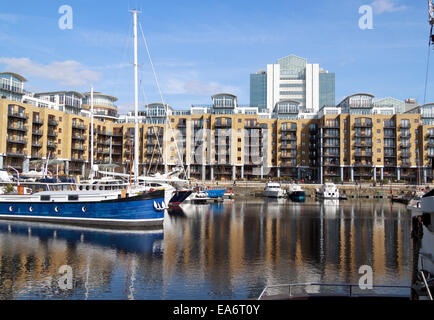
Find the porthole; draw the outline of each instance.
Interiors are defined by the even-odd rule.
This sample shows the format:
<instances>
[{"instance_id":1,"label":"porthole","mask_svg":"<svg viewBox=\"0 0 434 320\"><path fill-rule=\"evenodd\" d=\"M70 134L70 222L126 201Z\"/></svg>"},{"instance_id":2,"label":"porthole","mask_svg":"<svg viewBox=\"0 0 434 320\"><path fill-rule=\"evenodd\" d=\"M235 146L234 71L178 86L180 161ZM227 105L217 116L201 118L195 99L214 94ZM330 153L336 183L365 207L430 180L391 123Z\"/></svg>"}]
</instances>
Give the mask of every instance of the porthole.
<instances>
[{"instance_id":1,"label":"porthole","mask_svg":"<svg viewBox=\"0 0 434 320\"><path fill-rule=\"evenodd\" d=\"M54 210L56 213L59 212L59 208L56 206L54 209Z\"/></svg>"},{"instance_id":2,"label":"porthole","mask_svg":"<svg viewBox=\"0 0 434 320\"><path fill-rule=\"evenodd\" d=\"M89 190L89 186L86 186L86 190Z\"/></svg>"},{"instance_id":3,"label":"porthole","mask_svg":"<svg viewBox=\"0 0 434 320\"><path fill-rule=\"evenodd\" d=\"M10 206L9 209L10 212L13 212L13 206Z\"/></svg>"},{"instance_id":4,"label":"porthole","mask_svg":"<svg viewBox=\"0 0 434 320\"><path fill-rule=\"evenodd\" d=\"M87 210L85 206L82 207L82 212L85 213L86 211Z\"/></svg>"}]
</instances>

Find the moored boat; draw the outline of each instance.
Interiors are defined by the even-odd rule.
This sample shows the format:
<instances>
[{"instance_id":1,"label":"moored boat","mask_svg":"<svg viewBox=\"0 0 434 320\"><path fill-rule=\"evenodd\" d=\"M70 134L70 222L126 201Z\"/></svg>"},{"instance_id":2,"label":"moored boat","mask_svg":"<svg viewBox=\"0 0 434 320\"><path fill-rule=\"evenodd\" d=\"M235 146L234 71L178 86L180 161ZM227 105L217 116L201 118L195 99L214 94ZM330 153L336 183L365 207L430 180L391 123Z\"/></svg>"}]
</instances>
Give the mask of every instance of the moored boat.
<instances>
[{"instance_id":1,"label":"moored boat","mask_svg":"<svg viewBox=\"0 0 434 320\"><path fill-rule=\"evenodd\" d=\"M285 196L285 192L281 187L279 183L272 182L268 182L264 190L263 195L264 197L275 198L282 198Z\"/></svg>"},{"instance_id":2,"label":"moored boat","mask_svg":"<svg viewBox=\"0 0 434 320\"><path fill-rule=\"evenodd\" d=\"M0 219L7 220L59 223L90 226L117 227L123 227L134 228L150 226L162 226L164 219L164 190L156 190L152 192L145 192L138 194L128 194L127 189L121 192L115 191L110 192L82 191L44 191L31 194L7 194L0 196Z\"/></svg>"},{"instance_id":3,"label":"moored boat","mask_svg":"<svg viewBox=\"0 0 434 320\"><path fill-rule=\"evenodd\" d=\"M316 190L316 197L320 199L334 199L339 200L340 196L339 190L335 184L333 183L326 183L322 185L321 188Z\"/></svg>"},{"instance_id":4,"label":"moored boat","mask_svg":"<svg viewBox=\"0 0 434 320\"><path fill-rule=\"evenodd\" d=\"M302 202L306 200L306 193L300 186L296 184L292 184L291 186L290 184L288 191L287 190L288 198L295 202Z\"/></svg>"}]
</instances>

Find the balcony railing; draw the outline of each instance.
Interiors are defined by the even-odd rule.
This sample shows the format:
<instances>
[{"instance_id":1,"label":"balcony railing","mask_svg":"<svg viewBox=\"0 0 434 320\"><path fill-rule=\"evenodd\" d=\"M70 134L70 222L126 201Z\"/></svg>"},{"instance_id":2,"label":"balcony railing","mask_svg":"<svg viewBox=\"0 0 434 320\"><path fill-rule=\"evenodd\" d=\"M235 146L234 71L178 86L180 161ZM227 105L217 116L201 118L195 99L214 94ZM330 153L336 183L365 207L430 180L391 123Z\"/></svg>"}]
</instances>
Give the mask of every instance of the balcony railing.
<instances>
[{"instance_id":1,"label":"balcony railing","mask_svg":"<svg viewBox=\"0 0 434 320\"><path fill-rule=\"evenodd\" d=\"M27 144L27 140L25 139L20 138L11 136L7 136L7 142L9 143L20 144L24 145Z\"/></svg>"},{"instance_id":2,"label":"balcony railing","mask_svg":"<svg viewBox=\"0 0 434 320\"><path fill-rule=\"evenodd\" d=\"M8 130L18 131L22 132L26 132L28 131L28 127L26 126L19 126L9 125L8 128Z\"/></svg>"},{"instance_id":3,"label":"balcony railing","mask_svg":"<svg viewBox=\"0 0 434 320\"><path fill-rule=\"evenodd\" d=\"M32 133L33 135L38 136L42 136L43 135L43 131L41 130L33 130Z\"/></svg>"},{"instance_id":4,"label":"balcony railing","mask_svg":"<svg viewBox=\"0 0 434 320\"><path fill-rule=\"evenodd\" d=\"M28 114L27 113L19 112L8 112L8 116L10 117L24 120L28 120L29 118Z\"/></svg>"},{"instance_id":5,"label":"balcony railing","mask_svg":"<svg viewBox=\"0 0 434 320\"><path fill-rule=\"evenodd\" d=\"M48 125L51 126L57 126L58 124L58 122L57 121L53 119L49 119L48 121Z\"/></svg>"},{"instance_id":6,"label":"balcony railing","mask_svg":"<svg viewBox=\"0 0 434 320\"><path fill-rule=\"evenodd\" d=\"M373 126L373 124L371 123L363 123L355 122L354 124L354 128L372 128Z\"/></svg>"},{"instance_id":7,"label":"balcony railing","mask_svg":"<svg viewBox=\"0 0 434 320\"><path fill-rule=\"evenodd\" d=\"M73 123L72 124L72 128L75 129L81 130L85 130L86 128L83 124Z\"/></svg>"},{"instance_id":8,"label":"balcony railing","mask_svg":"<svg viewBox=\"0 0 434 320\"><path fill-rule=\"evenodd\" d=\"M41 125L43 124L43 122L42 118L40 118L36 117L32 119L32 123L34 124Z\"/></svg>"},{"instance_id":9,"label":"balcony railing","mask_svg":"<svg viewBox=\"0 0 434 320\"><path fill-rule=\"evenodd\" d=\"M371 152L355 152L355 154L354 152L355 156L360 157L372 157L373 153Z\"/></svg>"},{"instance_id":10,"label":"balcony railing","mask_svg":"<svg viewBox=\"0 0 434 320\"><path fill-rule=\"evenodd\" d=\"M7 150L7 156L11 157L15 157L22 158L26 156L26 149L19 149L15 150Z\"/></svg>"}]
</instances>

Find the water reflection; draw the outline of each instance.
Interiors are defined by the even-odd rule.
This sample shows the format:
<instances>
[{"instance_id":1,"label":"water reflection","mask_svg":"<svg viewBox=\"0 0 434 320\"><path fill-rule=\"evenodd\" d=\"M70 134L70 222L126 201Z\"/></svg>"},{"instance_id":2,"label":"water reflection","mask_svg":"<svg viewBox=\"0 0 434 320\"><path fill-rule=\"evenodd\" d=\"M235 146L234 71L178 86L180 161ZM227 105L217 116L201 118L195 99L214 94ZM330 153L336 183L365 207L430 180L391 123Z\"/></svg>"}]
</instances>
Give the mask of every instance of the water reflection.
<instances>
[{"instance_id":1,"label":"water reflection","mask_svg":"<svg viewBox=\"0 0 434 320\"><path fill-rule=\"evenodd\" d=\"M257 297L266 285L297 282L319 282L358 283L360 265L373 266L375 284L409 285L411 272L410 217L404 206L375 201L311 202L300 204L284 201L264 201L260 199L246 199L222 204L186 206L181 212L170 212L165 222L164 231L126 232L101 231L30 224L0 223L0 298L7 299L28 298L113 299L241 299ZM74 290L62 291L57 286L59 266L70 265L74 272Z\"/></svg>"}]
</instances>

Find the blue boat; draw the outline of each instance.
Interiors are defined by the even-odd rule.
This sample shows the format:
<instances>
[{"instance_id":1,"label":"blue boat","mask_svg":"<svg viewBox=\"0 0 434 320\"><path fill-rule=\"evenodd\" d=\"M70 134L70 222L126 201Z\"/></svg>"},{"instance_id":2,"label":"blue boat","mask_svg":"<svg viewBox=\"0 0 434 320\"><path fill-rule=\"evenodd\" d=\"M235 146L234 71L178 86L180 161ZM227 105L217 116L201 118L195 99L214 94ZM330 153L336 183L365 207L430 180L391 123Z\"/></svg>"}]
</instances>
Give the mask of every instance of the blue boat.
<instances>
[{"instance_id":1,"label":"blue boat","mask_svg":"<svg viewBox=\"0 0 434 320\"><path fill-rule=\"evenodd\" d=\"M27 195L0 195L0 219L24 221L43 222L90 226L100 226L114 228L135 228L163 226L165 209L164 198L164 190L157 190L134 195L128 195L125 190L121 192L102 192L61 191L55 192L45 191Z\"/></svg>"},{"instance_id":2,"label":"blue boat","mask_svg":"<svg viewBox=\"0 0 434 320\"><path fill-rule=\"evenodd\" d=\"M224 195L226 191L226 189L209 189L204 191L208 196L210 198L222 198Z\"/></svg>"}]
</instances>

